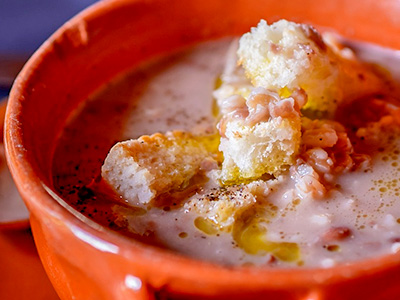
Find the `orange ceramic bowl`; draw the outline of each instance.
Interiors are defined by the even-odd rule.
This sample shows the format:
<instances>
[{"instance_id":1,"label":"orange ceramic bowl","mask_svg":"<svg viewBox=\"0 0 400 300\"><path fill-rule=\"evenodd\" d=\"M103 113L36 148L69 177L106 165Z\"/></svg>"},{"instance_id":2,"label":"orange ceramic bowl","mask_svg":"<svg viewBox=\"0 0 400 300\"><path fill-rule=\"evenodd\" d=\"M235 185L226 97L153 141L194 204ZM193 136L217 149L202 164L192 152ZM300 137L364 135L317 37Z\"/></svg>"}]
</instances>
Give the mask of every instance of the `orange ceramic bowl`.
<instances>
[{"instance_id":1,"label":"orange ceramic bowl","mask_svg":"<svg viewBox=\"0 0 400 300\"><path fill-rule=\"evenodd\" d=\"M349 38L373 42L400 50L400 3L396 0L322 0L317 2L312 0L249 0L215 1L193 0L144 1L112 0L98 3L69 21L59 30L34 54L18 77L11 92L6 118L5 138L9 164L17 185L31 213L31 225L37 247L44 266L61 299L147 299L151 298L278 299L400 299L400 253L326 269L273 270L251 267L225 267L188 258L128 239L98 225L71 208L52 191L51 163L56 141L70 113L97 88L118 74L131 68L137 63L191 44L224 36L242 34L262 18L272 21L282 18L308 22L320 27L330 28Z\"/></svg>"}]
</instances>

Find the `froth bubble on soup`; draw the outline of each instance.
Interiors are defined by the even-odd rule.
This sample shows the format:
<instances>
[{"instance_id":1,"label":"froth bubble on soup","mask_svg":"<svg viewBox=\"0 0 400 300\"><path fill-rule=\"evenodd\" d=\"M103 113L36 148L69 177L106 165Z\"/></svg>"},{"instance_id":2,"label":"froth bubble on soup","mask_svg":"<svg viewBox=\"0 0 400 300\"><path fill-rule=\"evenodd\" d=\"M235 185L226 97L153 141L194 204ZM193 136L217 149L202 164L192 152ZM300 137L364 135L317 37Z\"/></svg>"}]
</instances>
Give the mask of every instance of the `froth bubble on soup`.
<instances>
[{"instance_id":1,"label":"froth bubble on soup","mask_svg":"<svg viewBox=\"0 0 400 300\"><path fill-rule=\"evenodd\" d=\"M88 99L68 122L58 143L53 162L54 185L59 194L75 209L95 221L119 233L152 245L198 259L228 265L256 265L270 268L327 267L400 251L400 163L399 132L400 116L398 87L400 59L397 52L374 45L349 41L326 33L322 36L310 26L283 21L270 25L263 21L239 40L229 38L207 42L144 64L108 83Z\"/></svg>"}]
</instances>

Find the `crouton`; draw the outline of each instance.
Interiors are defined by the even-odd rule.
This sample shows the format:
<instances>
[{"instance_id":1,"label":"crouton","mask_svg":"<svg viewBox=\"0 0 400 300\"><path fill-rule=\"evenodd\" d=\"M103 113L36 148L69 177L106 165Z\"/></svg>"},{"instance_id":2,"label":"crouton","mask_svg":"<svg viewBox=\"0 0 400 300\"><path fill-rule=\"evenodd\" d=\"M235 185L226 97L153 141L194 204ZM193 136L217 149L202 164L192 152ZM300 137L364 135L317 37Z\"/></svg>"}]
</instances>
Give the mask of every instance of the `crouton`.
<instances>
[{"instance_id":1,"label":"crouton","mask_svg":"<svg viewBox=\"0 0 400 300\"><path fill-rule=\"evenodd\" d=\"M185 211L191 211L201 216L201 219L197 219L196 225L201 230L206 232L219 231L223 231L228 232L232 230L234 224L241 216L244 212L253 207L257 203L259 204L266 201L267 197L271 191L271 187L279 184L278 180L272 180L268 182L258 180L250 183L210 189L194 196L184 205Z\"/></svg>"},{"instance_id":2,"label":"crouton","mask_svg":"<svg viewBox=\"0 0 400 300\"><path fill-rule=\"evenodd\" d=\"M228 99L222 106L222 111L225 113L218 125L221 137L219 148L224 157L221 174L221 180L225 185L242 183L260 178L265 174L277 175L294 163L301 143L301 121L299 109L306 103L306 95L300 91L295 92L293 97L281 99L277 93L260 88L255 88L247 100L238 96L234 99Z\"/></svg>"},{"instance_id":3,"label":"crouton","mask_svg":"<svg viewBox=\"0 0 400 300\"><path fill-rule=\"evenodd\" d=\"M197 225L201 228L207 226L207 221L214 229L222 231L229 231L237 218L242 212L257 202L255 196L248 191L244 187L232 186L234 187L218 188L213 189L204 195L201 195L193 198L184 205L185 209L189 211L193 210L193 211L201 216L202 220L198 220Z\"/></svg>"},{"instance_id":4,"label":"crouton","mask_svg":"<svg viewBox=\"0 0 400 300\"><path fill-rule=\"evenodd\" d=\"M199 172L201 168L202 162L214 157L218 151L215 136L205 137L197 137L190 134L178 131L163 134L157 133L150 136L143 136L138 139L121 142L113 146L105 160L102 170L102 177L126 202L132 205L144 204L148 203L158 195L164 193L185 188L188 184L191 178Z\"/></svg>"},{"instance_id":5,"label":"crouton","mask_svg":"<svg viewBox=\"0 0 400 300\"><path fill-rule=\"evenodd\" d=\"M295 88L302 88L308 94L308 101L304 109L309 109L321 112L325 115L330 116L335 112L338 104L345 100L381 92L386 83L380 77L371 67L356 60L355 55L349 55L349 49L342 51L333 43L326 44L320 34L311 25L298 24L284 20L268 25L265 20L261 20L257 27L251 29L251 32L242 36L238 50L239 62L245 69L246 76L250 79L254 86L258 86L279 91L281 96L288 96Z\"/></svg>"}]
</instances>

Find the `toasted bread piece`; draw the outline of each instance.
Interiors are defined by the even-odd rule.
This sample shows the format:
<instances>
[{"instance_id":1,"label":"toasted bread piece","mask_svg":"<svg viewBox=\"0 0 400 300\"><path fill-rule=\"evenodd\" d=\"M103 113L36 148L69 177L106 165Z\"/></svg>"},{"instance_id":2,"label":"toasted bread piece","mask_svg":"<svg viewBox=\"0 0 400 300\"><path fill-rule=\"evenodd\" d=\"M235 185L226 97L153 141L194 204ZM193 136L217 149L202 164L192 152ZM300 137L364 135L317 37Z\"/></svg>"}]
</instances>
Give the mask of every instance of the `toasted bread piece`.
<instances>
[{"instance_id":1,"label":"toasted bread piece","mask_svg":"<svg viewBox=\"0 0 400 300\"><path fill-rule=\"evenodd\" d=\"M219 150L224 154L221 176L222 182L227 185L240 183L258 179L265 174L277 175L295 162L295 157L299 150L301 139L301 121L299 109L306 103L306 94L297 91L296 97L281 99L278 94L261 88L253 90L247 101L239 96L235 99L228 99L223 104L222 109L225 113L219 124L221 138Z\"/></svg>"},{"instance_id":2,"label":"toasted bread piece","mask_svg":"<svg viewBox=\"0 0 400 300\"><path fill-rule=\"evenodd\" d=\"M201 228L201 227L209 225L215 228L216 230L229 231L237 218L242 212L257 202L255 196L247 191L242 187L238 187L221 188L212 189L208 194L193 198L185 204L185 209L190 211L192 210L204 219L198 221L197 226Z\"/></svg>"},{"instance_id":3,"label":"toasted bread piece","mask_svg":"<svg viewBox=\"0 0 400 300\"><path fill-rule=\"evenodd\" d=\"M105 160L102 170L102 177L126 202L132 205L142 204L146 204L159 194L184 188L195 174L199 172L203 161L212 158L217 151L215 144L215 137L195 137L188 133L177 131L173 131L165 134L157 133L150 136L143 136L138 139L121 142L113 146Z\"/></svg>"},{"instance_id":4,"label":"toasted bread piece","mask_svg":"<svg viewBox=\"0 0 400 300\"><path fill-rule=\"evenodd\" d=\"M298 24L284 20L268 25L265 20L261 20L256 28L251 28L251 32L242 36L238 50L239 62L244 67L246 75L252 82L254 86L258 86L279 91L281 95L287 96L296 88L303 88L308 96L308 101L304 109L310 109L321 112L325 115L333 115L338 104L345 100L380 92L385 88L386 82L369 66L358 61L355 56L350 54L351 50L342 51L338 46L331 42L329 44L325 43L321 36L312 26L304 24Z\"/></svg>"},{"instance_id":5,"label":"toasted bread piece","mask_svg":"<svg viewBox=\"0 0 400 300\"><path fill-rule=\"evenodd\" d=\"M219 178L224 185L229 185L252 181L260 178L267 174L274 175L278 175L288 167L294 163L300 147L301 141L301 124L300 117L290 118L277 117L265 122L260 122L254 125L247 124L242 120L236 119L226 122L224 130L224 136L221 137L219 149L224 155L221 172Z\"/></svg>"},{"instance_id":6,"label":"toasted bread piece","mask_svg":"<svg viewBox=\"0 0 400 300\"><path fill-rule=\"evenodd\" d=\"M257 203L263 202L270 192L272 187L278 184L277 180L266 182L259 180L246 184L236 185L232 186L215 188L194 196L185 204L185 210L194 212L199 215L202 219L196 223L198 227L207 227L211 227L219 231L230 231L236 220L237 221L244 212L251 208Z\"/></svg>"},{"instance_id":7,"label":"toasted bread piece","mask_svg":"<svg viewBox=\"0 0 400 300\"><path fill-rule=\"evenodd\" d=\"M297 119L290 120L281 118L276 118L267 122L261 122L253 126L248 126L238 121L229 122L226 129L226 138L221 138L220 149L224 154L224 158L221 176L224 183L237 183L257 179L266 174L270 174L277 175L287 167L293 164L300 145L301 127Z\"/></svg>"},{"instance_id":8,"label":"toasted bread piece","mask_svg":"<svg viewBox=\"0 0 400 300\"><path fill-rule=\"evenodd\" d=\"M240 220L242 214L260 204L267 204L268 200L268 196L271 192L273 188L280 184L280 179L266 181L258 180L245 184L214 188L193 196L184 206L186 211L198 214L201 219L196 224L200 230L205 229L204 231L223 231L227 232L231 231L236 221Z\"/></svg>"}]
</instances>

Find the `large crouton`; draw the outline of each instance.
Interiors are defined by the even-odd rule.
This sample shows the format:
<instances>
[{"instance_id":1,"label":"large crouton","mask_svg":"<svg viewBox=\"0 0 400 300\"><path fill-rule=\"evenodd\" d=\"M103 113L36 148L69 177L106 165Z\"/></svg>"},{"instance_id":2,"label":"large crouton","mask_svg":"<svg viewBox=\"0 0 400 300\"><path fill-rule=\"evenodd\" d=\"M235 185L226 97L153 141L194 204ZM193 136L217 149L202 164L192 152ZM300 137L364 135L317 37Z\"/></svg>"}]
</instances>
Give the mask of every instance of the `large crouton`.
<instances>
[{"instance_id":1,"label":"large crouton","mask_svg":"<svg viewBox=\"0 0 400 300\"><path fill-rule=\"evenodd\" d=\"M157 133L151 136L143 136L138 139L121 142L113 146L108 155L102 167L102 177L126 202L132 205L142 204L146 204L158 195L169 191L182 189L189 183L190 179L200 171L203 162L208 159L212 158L217 151L217 143L215 143L215 137L195 137L188 133L175 131L164 134Z\"/></svg>"},{"instance_id":2,"label":"large crouton","mask_svg":"<svg viewBox=\"0 0 400 300\"><path fill-rule=\"evenodd\" d=\"M358 61L354 55L349 55L349 49L342 51L334 45L325 43L320 34L311 25L298 24L284 20L268 25L265 20L261 20L257 27L251 29L251 32L242 36L238 50L239 62L244 67L246 75L252 82L254 86L258 86L279 91L281 95L287 95L297 88L303 88L309 97L305 109L309 108L316 111L323 112L327 115L332 115L339 103L350 98L381 92L385 84L378 74L373 71L371 67Z\"/></svg>"},{"instance_id":3,"label":"large crouton","mask_svg":"<svg viewBox=\"0 0 400 300\"><path fill-rule=\"evenodd\" d=\"M218 126L221 134L220 149L224 156L221 175L222 182L229 185L258 179L265 174L277 175L295 162L295 157L299 150L301 139L301 121L299 109L306 103L306 95L300 91L296 91L293 97L281 99L278 94L261 88L253 89L251 94L247 100L240 96L230 99L223 103L221 111L225 112Z\"/></svg>"},{"instance_id":4,"label":"large crouton","mask_svg":"<svg viewBox=\"0 0 400 300\"><path fill-rule=\"evenodd\" d=\"M226 138L221 138L220 149L224 154L224 158L221 176L224 183L237 183L257 179L261 177L265 174L271 174L276 175L295 162L295 156L298 152L300 144L300 136L301 132L298 120L290 120L281 118L277 118L267 122L261 122L253 126L248 126L239 121L228 122L226 130Z\"/></svg>"}]
</instances>

